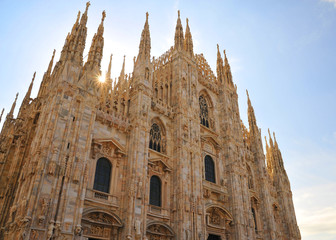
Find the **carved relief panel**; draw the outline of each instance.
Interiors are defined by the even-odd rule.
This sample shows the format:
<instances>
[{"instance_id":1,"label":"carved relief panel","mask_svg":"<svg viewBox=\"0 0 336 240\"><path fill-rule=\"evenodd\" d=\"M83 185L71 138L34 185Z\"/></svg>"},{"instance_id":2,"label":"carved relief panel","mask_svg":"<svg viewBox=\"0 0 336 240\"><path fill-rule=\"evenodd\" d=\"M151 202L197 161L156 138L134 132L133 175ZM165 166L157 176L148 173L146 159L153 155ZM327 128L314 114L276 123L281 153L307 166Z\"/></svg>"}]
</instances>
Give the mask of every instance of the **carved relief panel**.
<instances>
[{"instance_id":1,"label":"carved relief panel","mask_svg":"<svg viewBox=\"0 0 336 240\"><path fill-rule=\"evenodd\" d=\"M172 230L165 226L158 224L152 224L147 227L146 236L148 240L169 240L173 239L174 235L172 231Z\"/></svg>"},{"instance_id":2,"label":"carved relief panel","mask_svg":"<svg viewBox=\"0 0 336 240\"><path fill-rule=\"evenodd\" d=\"M104 212L100 212L96 211L98 212L92 212L83 216L82 221L82 233L84 237L92 238L107 239L115 239L117 236L122 225L121 221L117 218L111 215Z\"/></svg>"}]
</instances>

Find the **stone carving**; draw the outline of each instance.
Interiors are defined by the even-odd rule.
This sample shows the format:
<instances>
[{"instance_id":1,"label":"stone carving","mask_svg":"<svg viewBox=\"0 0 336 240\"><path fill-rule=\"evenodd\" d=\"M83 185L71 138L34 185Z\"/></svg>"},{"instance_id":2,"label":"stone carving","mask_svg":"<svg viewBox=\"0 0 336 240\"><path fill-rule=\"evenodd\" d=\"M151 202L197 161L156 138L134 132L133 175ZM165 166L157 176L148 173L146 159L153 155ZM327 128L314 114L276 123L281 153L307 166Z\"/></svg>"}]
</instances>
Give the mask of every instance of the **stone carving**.
<instances>
[{"instance_id":1,"label":"stone carving","mask_svg":"<svg viewBox=\"0 0 336 240\"><path fill-rule=\"evenodd\" d=\"M38 238L38 234L37 230L33 230L35 229L31 230L30 236L29 240L37 240Z\"/></svg>"},{"instance_id":2,"label":"stone carving","mask_svg":"<svg viewBox=\"0 0 336 240\"><path fill-rule=\"evenodd\" d=\"M137 236L140 236L141 234L141 221L137 219L135 222L135 231Z\"/></svg>"},{"instance_id":3,"label":"stone carving","mask_svg":"<svg viewBox=\"0 0 336 240\"><path fill-rule=\"evenodd\" d=\"M75 235L77 236L81 236L82 234L82 232L83 230L81 225L76 225L75 230Z\"/></svg>"},{"instance_id":4,"label":"stone carving","mask_svg":"<svg viewBox=\"0 0 336 240\"><path fill-rule=\"evenodd\" d=\"M80 179L81 173L81 168L79 164L77 164L73 173L73 181L74 183L78 183Z\"/></svg>"},{"instance_id":5,"label":"stone carving","mask_svg":"<svg viewBox=\"0 0 336 240\"><path fill-rule=\"evenodd\" d=\"M162 225L157 224L153 224L147 227L146 235L149 240L170 240L174 237L172 233L169 229Z\"/></svg>"},{"instance_id":6,"label":"stone carving","mask_svg":"<svg viewBox=\"0 0 336 240\"><path fill-rule=\"evenodd\" d=\"M211 191L208 189L204 188L203 193L203 195L205 198L209 198L211 195Z\"/></svg>"},{"instance_id":7,"label":"stone carving","mask_svg":"<svg viewBox=\"0 0 336 240\"><path fill-rule=\"evenodd\" d=\"M52 238L54 229L55 225L54 227L54 223L55 222L51 221L48 227L47 236L47 240L50 240Z\"/></svg>"},{"instance_id":8,"label":"stone carving","mask_svg":"<svg viewBox=\"0 0 336 240\"><path fill-rule=\"evenodd\" d=\"M139 180L137 184L137 198L140 199L142 198L142 193L143 189L142 185L142 181Z\"/></svg>"},{"instance_id":9,"label":"stone carving","mask_svg":"<svg viewBox=\"0 0 336 240\"><path fill-rule=\"evenodd\" d=\"M210 215L209 217L210 221L208 221L212 224L216 225L220 225L221 223L221 218L219 214L214 210Z\"/></svg>"}]
</instances>

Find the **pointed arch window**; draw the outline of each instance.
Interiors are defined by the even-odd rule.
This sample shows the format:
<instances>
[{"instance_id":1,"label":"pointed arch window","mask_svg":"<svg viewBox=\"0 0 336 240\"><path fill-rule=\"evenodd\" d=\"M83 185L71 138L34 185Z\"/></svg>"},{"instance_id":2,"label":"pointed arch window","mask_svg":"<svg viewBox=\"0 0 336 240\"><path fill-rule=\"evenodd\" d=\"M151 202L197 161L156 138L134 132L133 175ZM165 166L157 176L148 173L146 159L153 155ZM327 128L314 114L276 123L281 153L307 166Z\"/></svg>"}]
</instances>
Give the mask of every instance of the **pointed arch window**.
<instances>
[{"instance_id":1,"label":"pointed arch window","mask_svg":"<svg viewBox=\"0 0 336 240\"><path fill-rule=\"evenodd\" d=\"M94 183L93 189L96 190L107 193L109 193L110 186L111 170L112 166L109 160L105 158L99 158L97 162L96 167Z\"/></svg>"},{"instance_id":2,"label":"pointed arch window","mask_svg":"<svg viewBox=\"0 0 336 240\"><path fill-rule=\"evenodd\" d=\"M150 182L150 192L149 203L152 205L156 206L161 207L161 181L159 177L154 175L154 176L151 177Z\"/></svg>"},{"instance_id":3,"label":"pointed arch window","mask_svg":"<svg viewBox=\"0 0 336 240\"><path fill-rule=\"evenodd\" d=\"M205 126L208 127L209 127L209 117L208 106L206 100L203 96L201 96L199 97L200 111L200 123Z\"/></svg>"},{"instance_id":4,"label":"pointed arch window","mask_svg":"<svg viewBox=\"0 0 336 240\"><path fill-rule=\"evenodd\" d=\"M158 124L154 123L153 123L151 127L150 134L149 148L154 150L158 152L160 152L162 151L161 130L160 126Z\"/></svg>"},{"instance_id":5,"label":"pointed arch window","mask_svg":"<svg viewBox=\"0 0 336 240\"><path fill-rule=\"evenodd\" d=\"M205 168L205 178L207 181L215 183L216 182L215 179L215 168L213 159L208 155L206 155L204 160Z\"/></svg>"}]
</instances>

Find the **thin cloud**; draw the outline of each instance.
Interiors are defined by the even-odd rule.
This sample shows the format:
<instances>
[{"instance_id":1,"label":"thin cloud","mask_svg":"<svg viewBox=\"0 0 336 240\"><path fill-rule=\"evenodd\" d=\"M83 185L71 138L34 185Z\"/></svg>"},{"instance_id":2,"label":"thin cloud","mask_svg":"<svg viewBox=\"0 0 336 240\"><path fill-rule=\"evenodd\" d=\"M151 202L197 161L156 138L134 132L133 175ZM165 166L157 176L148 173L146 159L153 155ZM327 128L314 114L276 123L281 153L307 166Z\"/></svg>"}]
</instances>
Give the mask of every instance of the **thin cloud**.
<instances>
[{"instance_id":1,"label":"thin cloud","mask_svg":"<svg viewBox=\"0 0 336 240\"><path fill-rule=\"evenodd\" d=\"M328 2L333 3L333 4L336 9L336 0L321 0L324 2Z\"/></svg>"},{"instance_id":2,"label":"thin cloud","mask_svg":"<svg viewBox=\"0 0 336 240\"><path fill-rule=\"evenodd\" d=\"M323 234L323 239L327 240L332 239L336 234L336 203L332 200L336 199L336 183L330 183L326 184L321 184L303 188L297 190L294 198L294 202L296 207L296 212L297 218L301 233L303 239L310 240L316 239L317 235L321 240Z\"/></svg>"},{"instance_id":3,"label":"thin cloud","mask_svg":"<svg viewBox=\"0 0 336 240\"><path fill-rule=\"evenodd\" d=\"M234 57L230 57L229 60L230 66L232 70L232 73L233 75L237 73L243 69L243 67L239 58Z\"/></svg>"}]
</instances>

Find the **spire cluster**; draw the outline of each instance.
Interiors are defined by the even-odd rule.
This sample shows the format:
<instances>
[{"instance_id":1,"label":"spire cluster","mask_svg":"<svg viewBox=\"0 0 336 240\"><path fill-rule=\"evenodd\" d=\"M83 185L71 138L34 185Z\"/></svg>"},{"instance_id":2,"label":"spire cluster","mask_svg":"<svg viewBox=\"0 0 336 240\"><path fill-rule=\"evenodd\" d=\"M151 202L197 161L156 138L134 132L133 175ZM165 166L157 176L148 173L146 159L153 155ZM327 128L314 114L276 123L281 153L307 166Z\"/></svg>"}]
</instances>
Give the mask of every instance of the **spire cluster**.
<instances>
[{"instance_id":1,"label":"spire cluster","mask_svg":"<svg viewBox=\"0 0 336 240\"><path fill-rule=\"evenodd\" d=\"M102 13L102 17L101 22L98 28L97 33L94 34L91 45L88 55L88 59L84 66L85 71L86 70L92 70L94 69L99 71L101 66L102 54L103 56L104 37L103 39L104 28L103 24L106 17L106 13L104 10Z\"/></svg>"},{"instance_id":2,"label":"spire cluster","mask_svg":"<svg viewBox=\"0 0 336 240\"><path fill-rule=\"evenodd\" d=\"M234 86L230 65L227 58L225 49L224 52L224 64L223 61L222 56L221 56L219 48L219 46L217 43L217 77L219 80L219 81L223 83L227 86L233 88Z\"/></svg>"},{"instance_id":3,"label":"spire cluster","mask_svg":"<svg viewBox=\"0 0 336 240\"><path fill-rule=\"evenodd\" d=\"M194 55L193 50L193 42L191 33L189 25L189 21L187 17L186 22L186 31L184 36L184 34L182 25L180 17L180 12L178 9L178 17L176 26L175 30L174 45L174 49L178 51L186 51L189 55L193 56Z\"/></svg>"},{"instance_id":4,"label":"spire cluster","mask_svg":"<svg viewBox=\"0 0 336 240\"><path fill-rule=\"evenodd\" d=\"M281 152L278 146L278 144L276 140L275 134L273 131L273 138L272 138L270 130L268 129L269 138L267 142L267 139L265 135L266 149L266 156L267 168L271 173L274 172L284 172L285 174L285 170L282 157Z\"/></svg>"},{"instance_id":5,"label":"spire cluster","mask_svg":"<svg viewBox=\"0 0 336 240\"><path fill-rule=\"evenodd\" d=\"M88 9L90 5L90 2L87 2L85 11L81 17L79 21L80 16L80 12L78 12L77 18L75 23L72 28L71 33L68 33L66 40L61 53L60 62L64 63L65 61L69 60L75 63L75 64L82 65L83 63L83 52L85 47L85 43L87 34L87 29L86 25L88 17Z\"/></svg>"}]
</instances>

